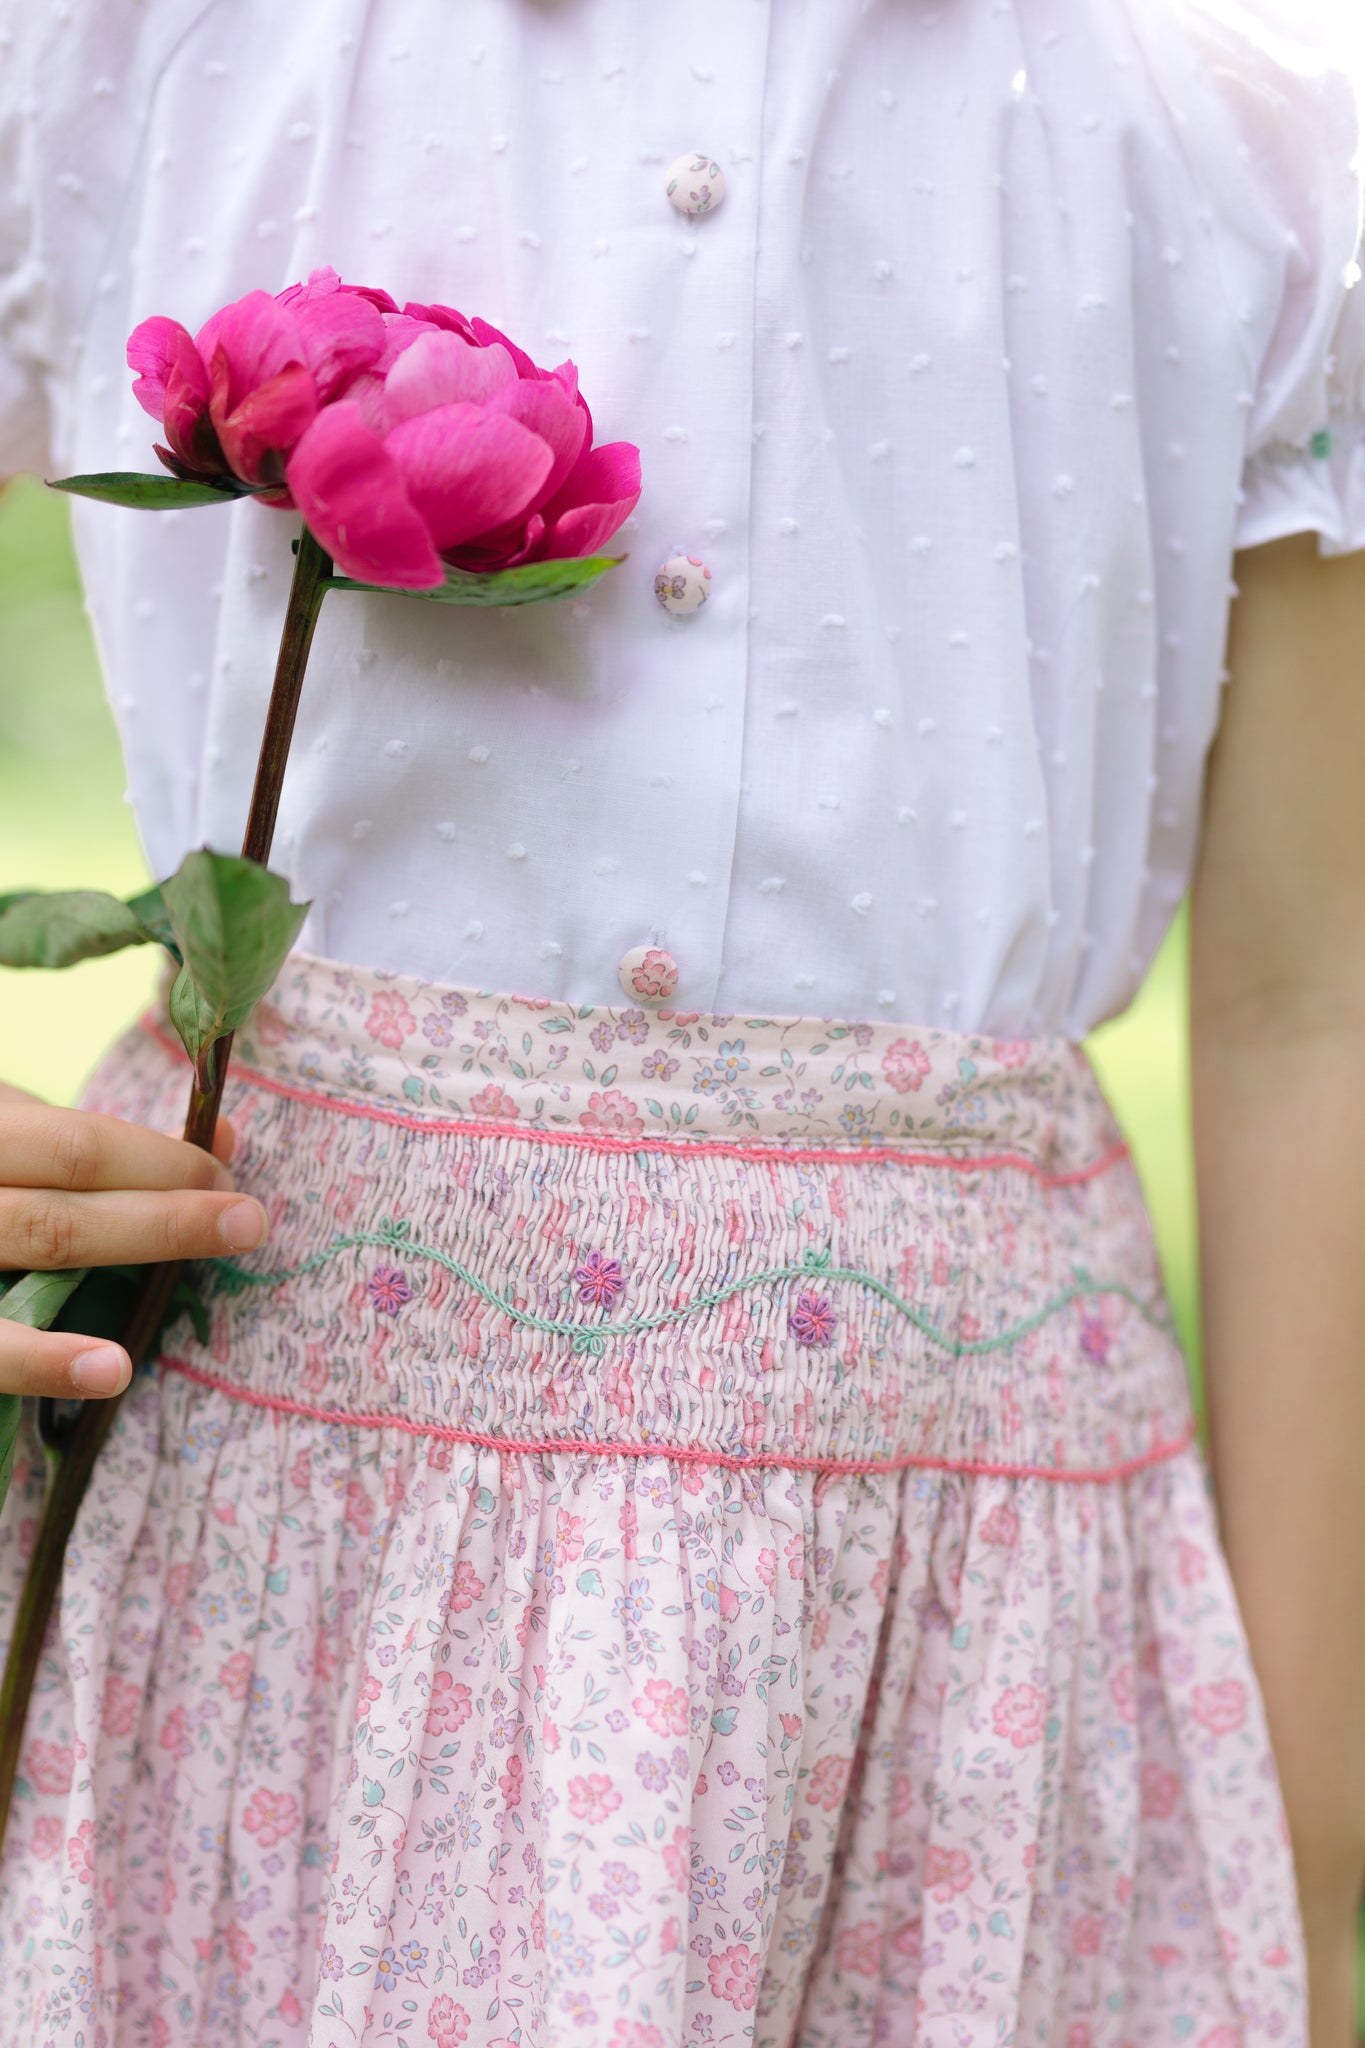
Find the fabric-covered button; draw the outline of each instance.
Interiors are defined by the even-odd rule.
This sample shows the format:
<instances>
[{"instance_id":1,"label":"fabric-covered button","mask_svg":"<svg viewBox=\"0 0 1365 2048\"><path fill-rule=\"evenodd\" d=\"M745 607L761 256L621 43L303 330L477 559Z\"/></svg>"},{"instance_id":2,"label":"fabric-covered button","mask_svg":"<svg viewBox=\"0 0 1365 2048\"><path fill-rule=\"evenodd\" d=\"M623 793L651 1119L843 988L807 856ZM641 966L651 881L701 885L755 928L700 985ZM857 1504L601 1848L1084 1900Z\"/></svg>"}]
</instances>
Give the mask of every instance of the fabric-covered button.
<instances>
[{"instance_id":1,"label":"fabric-covered button","mask_svg":"<svg viewBox=\"0 0 1365 2048\"><path fill-rule=\"evenodd\" d=\"M654 583L655 596L662 607L671 614L683 615L695 612L706 602L710 593L711 571L701 559L685 555L677 555L664 562L656 573Z\"/></svg>"},{"instance_id":2,"label":"fabric-covered button","mask_svg":"<svg viewBox=\"0 0 1365 2048\"><path fill-rule=\"evenodd\" d=\"M653 1004L667 1000L675 991L678 980L678 966L672 955L659 947L638 946L626 951L619 963L618 972L622 989L632 1001L643 1004Z\"/></svg>"},{"instance_id":3,"label":"fabric-covered button","mask_svg":"<svg viewBox=\"0 0 1365 2048\"><path fill-rule=\"evenodd\" d=\"M719 165L704 154L686 153L675 160L667 173L666 194L676 209L687 215L695 217L713 211L722 201L725 191L725 176Z\"/></svg>"}]
</instances>

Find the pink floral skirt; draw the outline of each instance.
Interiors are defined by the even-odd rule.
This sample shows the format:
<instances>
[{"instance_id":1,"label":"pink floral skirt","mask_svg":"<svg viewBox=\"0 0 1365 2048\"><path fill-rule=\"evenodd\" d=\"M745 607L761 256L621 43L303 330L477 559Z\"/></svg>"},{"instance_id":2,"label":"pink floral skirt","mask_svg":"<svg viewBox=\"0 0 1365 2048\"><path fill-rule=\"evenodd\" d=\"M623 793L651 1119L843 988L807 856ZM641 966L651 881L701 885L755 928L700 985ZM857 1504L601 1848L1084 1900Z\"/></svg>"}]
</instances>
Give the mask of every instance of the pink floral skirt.
<instances>
[{"instance_id":1,"label":"pink floral skirt","mask_svg":"<svg viewBox=\"0 0 1365 2048\"><path fill-rule=\"evenodd\" d=\"M34 1703L0 1887L0 2044L14 2048L822 2048L1133 2048L1306 2042L1303 1943L1281 1793L1137 1177L1081 1047L1059 1037L1012 1043L908 1026L587 1008L439 987L296 955L240 1037L228 1092L241 1180L271 1211L271 1240L253 1256L199 1268L211 1315L205 1343L184 1322L126 1399L81 1513ZM86 1091L89 1106L176 1129L188 1067L160 1017L151 1015L112 1048ZM41 1494L36 1452L13 1489L0 1542L3 1635Z\"/></svg>"}]
</instances>

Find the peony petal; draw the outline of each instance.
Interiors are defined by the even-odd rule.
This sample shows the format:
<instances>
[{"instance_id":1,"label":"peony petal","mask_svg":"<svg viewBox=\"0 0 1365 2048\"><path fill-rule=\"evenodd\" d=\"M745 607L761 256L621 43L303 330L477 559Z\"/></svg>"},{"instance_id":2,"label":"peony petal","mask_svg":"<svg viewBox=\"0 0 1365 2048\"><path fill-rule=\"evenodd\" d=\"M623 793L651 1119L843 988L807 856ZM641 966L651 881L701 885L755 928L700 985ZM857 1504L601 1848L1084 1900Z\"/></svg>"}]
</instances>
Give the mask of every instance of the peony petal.
<instances>
[{"instance_id":1,"label":"peony petal","mask_svg":"<svg viewBox=\"0 0 1365 2048\"><path fill-rule=\"evenodd\" d=\"M543 379L548 373L538 367L526 353L510 340L508 336L481 318L475 318L468 323L476 340L483 346L500 345L506 348L516 365L519 377L531 381Z\"/></svg>"},{"instance_id":2,"label":"peony petal","mask_svg":"<svg viewBox=\"0 0 1365 2048\"><path fill-rule=\"evenodd\" d=\"M553 520L562 512L584 504L607 505L624 504L619 518L624 519L638 500L641 490L640 450L633 443L617 442L591 449L577 464L554 500L543 506L547 519Z\"/></svg>"},{"instance_id":3,"label":"peony petal","mask_svg":"<svg viewBox=\"0 0 1365 2048\"><path fill-rule=\"evenodd\" d=\"M586 412L553 379L542 382L517 381L498 390L487 400L487 409L503 412L536 433L551 449L555 460L544 487L544 498L551 499L572 472L583 451L587 435Z\"/></svg>"},{"instance_id":4,"label":"peony petal","mask_svg":"<svg viewBox=\"0 0 1365 2048\"><path fill-rule=\"evenodd\" d=\"M429 532L380 436L367 426L358 407L341 400L321 411L294 449L287 466L288 486L307 525L345 574L358 580L411 589L433 588L441 583L444 572Z\"/></svg>"},{"instance_id":5,"label":"peony petal","mask_svg":"<svg viewBox=\"0 0 1365 2048\"><path fill-rule=\"evenodd\" d=\"M387 375L403 352L424 334L436 331L431 323L416 319L405 313L384 314L385 346L376 368L382 374Z\"/></svg>"},{"instance_id":6,"label":"peony petal","mask_svg":"<svg viewBox=\"0 0 1365 2048\"><path fill-rule=\"evenodd\" d=\"M374 367L385 345L384 323L378 311L360 295L344 291L303 301L294 309L308 366L314 378L320 403L341 395L357 375Z\"/></svg>"},{"instance_id":7,"label":"peony petal","mask_svg":"<svg viewBox=\"0 0 1365 2048\"><path fill-rule=\"evenodd\" d=\"M426 305L410 301L403 306L403 313L425 327L433 327L462 334L467 341L477 342L480 338L475 334L473 324L455 309L436 304Z\"/></svg>"},{"instance_id":8,"label":"peony petal","mask_svg":"<svg viewBox=\"0 0 1365 2048\"><path fill-rule=\"evenodd\" d=\"M171 369L180 361L186 342L194 355L193 340L183 325L163 316L153 316L138 325L128 339L125 353L128 366L138 374L133 387L134 395L145 411L160 423L164 419L166 385ZM207 403L208 380L206 370L202 377L202 402Z\"/></svg>"},{"instance_id":9,"label":"peony petal","mask_svg":"<svg viewBox=\"0 0 1365 2048\"><path fill-rule=\"evenodd\" d=\"M536 504L554 459L547 443L508 416L477 405L457 404L438 408L401 423L387 438L386 445L415 504L427 520L437 550L444 552L520 518Z\"/></svg>"},{"instance_id":10,"label":"peony petal","mask_svg":"<svg viewBox=\"0 0 1365 2048\"><path fill-rule=\"evenodd\" d=\"M213 314L195 338L197 348L213 378L219 357L226 366L226 378L215 382L209 404L220 434L223 420L251 392L290 366L306 363L306 351L293 309L279 305L270 294L257 289Z\"/></svg>"},{"instance_id":11,"label":"peony petal","mask_svg":"<svg viewBox=\"0 0 1365 2048\"><path fill-rule=\"evenodd\" d=\"M317 391L311 372L302 363L293 363L247 394L230 414L222 415L218 406L219 392L227 386L229 373L221 346L214 357L210 411L229 469L248 483L279 482L284 474L284 461L318 411Z\"/></svg>"},{"instance_id":12,"label":"peony petal","mask_svg":"<svg viewBox=\"0 0 1365 2048\"><path fill-rule=\"evenodd\" d=\"M182 346L167 375L163 421L169 445L187 466L198 473L219 474L228 466L208 411L209 379L194 343L187 335L188 347Z\"/></svg>"},{"instance_id":13,"label":"peony petal","mask_svg":"<svg viewBox=\"0 0 1365 2048\"><path fill-rule=\"evenodd\" d=\"M449 332L430 330L420 335L403 352L387 375L385 393L387 419L390 427L438 407L459 403L482 403L503 386L516 386L516 369L508 352L500 347L479 348Z\"/></svg>"},{"instance_id":14,"label":"peony petal","mask_svg":"<svg viewBox=\"0 0 1365 2048\"><path fill-rule=\"evenodd\" d=\"M577 506L568 509L549 522L542 542L530 559L555 560L584 557L595 553L615 534L634 506L634 500L614 504Z\"/></svg>"}]
</instances>

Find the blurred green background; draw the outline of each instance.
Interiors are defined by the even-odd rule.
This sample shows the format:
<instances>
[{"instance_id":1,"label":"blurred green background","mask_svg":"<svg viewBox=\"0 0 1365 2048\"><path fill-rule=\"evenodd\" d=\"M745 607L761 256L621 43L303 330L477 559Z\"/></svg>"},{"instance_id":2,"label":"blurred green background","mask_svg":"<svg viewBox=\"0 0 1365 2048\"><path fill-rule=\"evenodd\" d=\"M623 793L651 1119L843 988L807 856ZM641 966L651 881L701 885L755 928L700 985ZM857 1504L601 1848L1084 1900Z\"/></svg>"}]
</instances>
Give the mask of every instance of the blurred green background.
<instances>
[{"instance_id":1,"label":"blurred green background","mask_svg":"<svg viewBox=\"0 0 1365 2048\"><path fill-rule=\"evenodd\" d=\"M66 503L31 480L21 479L0 497L0 892L21 887L93 886L127 894L149 879L124 792L118 742L102 689L69 539ZM1086 1046L1133 1152L1150 1207L1166 1283L1187 1360L1202 1431L1204 1414L1198 1315L1196 1211L1190 1141L1186 1020L1187 910L1184 905L1130 1011L1091 1034ZM151 997L160 953L138 948L58 974L0 972L0 1077L54 1101L72 1102L101 1051ZM1357 2032L1365 2034L1364 1970Z\"/></svg>"}]
</instances>

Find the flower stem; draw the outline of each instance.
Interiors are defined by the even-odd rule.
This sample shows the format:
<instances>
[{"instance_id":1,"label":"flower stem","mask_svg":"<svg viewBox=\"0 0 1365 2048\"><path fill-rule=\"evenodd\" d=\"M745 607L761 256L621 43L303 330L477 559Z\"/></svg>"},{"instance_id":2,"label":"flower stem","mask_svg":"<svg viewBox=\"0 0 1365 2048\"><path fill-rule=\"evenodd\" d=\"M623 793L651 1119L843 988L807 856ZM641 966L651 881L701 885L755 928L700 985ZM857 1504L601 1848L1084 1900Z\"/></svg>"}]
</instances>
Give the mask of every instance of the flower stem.
<instances>
[{"instance_id":1,"label":"flower stem","mask_svg":"<svg viewBox=\"0 0 1365 2048\"><path fill-rule=\"evenodd\" d=\"M84 1403L49 1468L51 1474L34 1553L30 1559L0 1686L0 1843L4 1840L33 1684L61 1577L67 1542L100 1449L114 1421L122 1397ZM297 545L296 561L241 854L262 865L268 862L295 719L315 627L332 575L332 561L305 527ZM147 1265L121 1337L135 1371L158 1334L182 1270L181 1261ZM214 1039L196 1062L184 1127L184 1140L210 1151L228 1068L232 1033Z\"/></svg>"}]
</instances>

